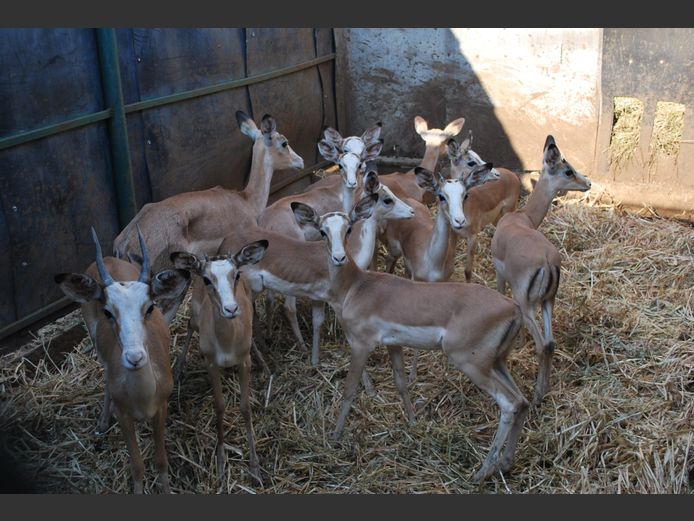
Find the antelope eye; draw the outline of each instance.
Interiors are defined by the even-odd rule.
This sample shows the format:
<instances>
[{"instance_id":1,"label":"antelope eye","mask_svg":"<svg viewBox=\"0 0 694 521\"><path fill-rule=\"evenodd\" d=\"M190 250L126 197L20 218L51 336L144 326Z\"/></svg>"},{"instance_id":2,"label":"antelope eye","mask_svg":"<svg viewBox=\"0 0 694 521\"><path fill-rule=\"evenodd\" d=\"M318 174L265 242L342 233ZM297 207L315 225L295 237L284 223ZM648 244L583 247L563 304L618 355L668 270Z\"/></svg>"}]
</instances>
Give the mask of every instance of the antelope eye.
<instances>
[{"instance_id":1,"label":"antelope eye","mask_svg":"<svg viewBox=\"0 0 694 521\"><path fill-rule=\"evenodd\" d=\"M466 193L464 197L464 201L465 200L469 197L469 193Z\"/></svg>"},{"instance_id":2,"label":"antelope eye","mask_svg":"<svg viewBox=\"0 0 694 521\"><path fill-rule=\"evenodd\" d=\"M235 280L238 280L240 277L241 273L242 272L238 271L235 276Z\"/></svg>"},{"instance_id":3,"label":"antelope eye","mask_svg":"<svg viewBox=\"0 0 694 521\"><path fill-rule=\"evenodd\" d=\"M471 167L472 167L476 166L476 162L474 161L470 161L466 164Z\"/></svg>"},{"instance_id":4,"label":"antelope eye","mask_svg":"<svg viewBox=\"0 0 694 521\"><path fill-rule=\"evenodd\" d=\"M446 202L445 201L445 197L441 194L438 195L440 201Z\"/></svg>"},{"instance_id":5,"label":"antelope eye","mask_svg":"<svg viewBox=\"0 0 694 521\"><path fill-rule=\"evenodd\" d=\"M347 232L346 232L348 235L351 234L352 230L352 226L350 226L347 230Z\"/></svg>"},{"instance_id":6,"label":"antelope eye","mask_svg":"<svg viewBox=\"0 0 694 521\"><path fill-rule=\"evenodd\" d=\"M574 176L574 172L572 170L568 170L563 173L568 177L570 177Z\"/></svg>"},{"instance_id":7,"label":"antelope eye","mask_svg":"<svg viewBox=\"0 0 694 521\"><path fill-rule=\"evenodd\" d=\"M147 316L151 315L154 309L154 304L151 304L148 308L145 314Z\"/></svg>"},{"instance_id":8,"label":"antelope eye","mask_svg":"<svg viewBox=\"0 0 694 521\"><path fill-rule=\"evenodd\" d=\"M322 237L326 237L326 233L322 230L319 230L320 234Z\"/></svg>"},{"instance_id":9,"label":"antelope eye","mask_svg":"<svg viewBox=\"0 0 694 521\"><path fill-rule=\"evenodd\" d=\"M210 285L211 283L210 279L204 276L202 278L205 285Z\"/></svg>"},{"instance_id":10,"label":"antelope eye","mask_svg":"<svg viewBox=\"0 0 694 521\"><path fill-rule=\"evenodd\" d=\"M286 141L284 141L281 146L284 148L286 148L288 146L288 142Z\"/></svg>"},{"instance_id":11,"label":"antelope eye","mask_svg":"<svg viewBox=\"0 0 694 521\"><path fill-rule=\"evenodd\" d=\"M389 197L387 197L383 199L384 203L388 205L393 204L393 199Z\"/></svg>"},{"instance_id":12,"label":"antelope eye","mask_svg":"<svg viewBox=\"0 0 694 521\"><path fill-rule=\"evenodd\" d=\"M114 318L113 314L107 309L105 307L103 311L105 316L110 319L112 319Z\"/></svg>"}]
</instances>

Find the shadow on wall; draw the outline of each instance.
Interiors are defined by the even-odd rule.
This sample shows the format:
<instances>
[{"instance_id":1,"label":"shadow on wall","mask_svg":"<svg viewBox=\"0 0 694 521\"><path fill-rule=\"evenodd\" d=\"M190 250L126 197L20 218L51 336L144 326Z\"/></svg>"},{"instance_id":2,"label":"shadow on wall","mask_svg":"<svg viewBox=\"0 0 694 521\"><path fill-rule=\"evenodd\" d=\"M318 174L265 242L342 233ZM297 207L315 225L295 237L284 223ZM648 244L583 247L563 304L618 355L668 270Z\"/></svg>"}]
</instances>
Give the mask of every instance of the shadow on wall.
<instances>
[{"instance_id":1,"label":"shadow on wall","mask_svg":"<svg viewBox=\"0 0 694 521\"><path fill-rule=\"evenodd\" d=\"M461 141L468 132L473 131L473 149L484 159L518 172L522 171L524 166L496 114L492 100L485 90L470 63L460 49L460 43L450 29L353 29L344 31L344 45L347 50L344 92L348 134L359 134L377 121L382 121L384 127L382 135L385 145L382 156L422 158L425 144L414 130L413 118L418 114L428 121L430 128L443 128L449 121L465 116L465 125L457 141Z\"/></svg>"}]
</instances>

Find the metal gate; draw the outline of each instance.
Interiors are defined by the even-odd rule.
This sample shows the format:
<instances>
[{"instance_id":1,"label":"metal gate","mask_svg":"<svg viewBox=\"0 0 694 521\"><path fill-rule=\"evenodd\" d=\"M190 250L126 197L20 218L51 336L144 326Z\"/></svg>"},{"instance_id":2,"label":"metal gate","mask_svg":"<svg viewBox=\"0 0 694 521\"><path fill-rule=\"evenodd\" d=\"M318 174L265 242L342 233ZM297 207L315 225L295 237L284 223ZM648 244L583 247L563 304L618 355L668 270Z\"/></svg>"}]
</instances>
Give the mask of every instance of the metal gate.
<instances>
[{"instance_id":1,"label":"metal gate","mask_svg":"<svg viewBox=\"0 0 694 521\"><path fill-rule=\"evenodd\" d=\"M143 204L182 192L220 185L229 188L243 188L250 168L251 142L239 132L234 114L241 109L256 119L269 112L277 119L278 128L310 167L301 172L280 172L273 180L273 192L290 185L320 166L315 144L324 126L338 126L335 91L335 43L332 29L6 29L0 30L0 219L0 339L68 304L53 281L55 272L82 271L94 257L88 229L93 224L107 245Z\"/></svg>"}]
</instances>

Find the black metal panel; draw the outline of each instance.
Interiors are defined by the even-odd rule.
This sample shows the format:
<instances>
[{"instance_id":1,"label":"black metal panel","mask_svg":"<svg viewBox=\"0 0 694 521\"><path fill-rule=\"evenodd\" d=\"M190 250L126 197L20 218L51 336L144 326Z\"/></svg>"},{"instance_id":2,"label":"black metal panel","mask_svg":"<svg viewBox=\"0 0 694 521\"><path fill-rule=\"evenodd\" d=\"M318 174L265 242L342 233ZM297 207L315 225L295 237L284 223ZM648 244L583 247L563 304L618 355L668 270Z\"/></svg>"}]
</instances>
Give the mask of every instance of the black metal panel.
<instances>
[{"instance_id":1,"label":"black metal panel","mask_svg":"<svg viewBox=\"0 0 694 521\"><path fill-rule=\"evenodd\" d=\"M0 124L0 137L63 121L72 117L102 110L103 105L96 44L93 30L85 29L0 29Z\"/></svg>"},{"instance_id":2,"label":"black metal panel","mask_svg":"<svg viewBox=\"0 0 694 521\"><path fill-rule=\"evenodd\" d=\"M147 110L143 114L144 149L153 200L157 201L178 193L220 185L230 188L242 188L250 165L252 142L240 133L235 117L236 110L250 111L246 89L233 90ZM133 31L133 38L139 93L142 100L214 84L224 80L239 79L245 76L243 29L147 29Z\"/></svg>"},{"instance_id":3,"label":"black metal panel","mask_svg":"<svg viewBox=\"0 0 694 521\"><path fill-rule=\"evenodd\" d=\"M277 121L278 130L287 137L293 149L303 157L306 167L318 161L316 144L322 131L323 119L321 81L317 68L312 68L248 87L255 117L259 118L266 113L272 114ZM250 28L246 30L248 75L255 75L310 60L316 57L314 41L313 29L284 29ZM273 178L273 183L278 182L285 178L287 172L277 172Z\"/></svg>"},{"instance_id":4,"label":"black metal panel","mask_svg":"<svg viewBox=\"0 0 694 521\"><path fill-rule=\"evenodd\" d=\"M6 223L5 214L1 199L0 200L0 326L14 322L17 318L15 310L12 269L12 252L9 231Z\"/></svg>"},{"instance_id":5,"label":"black metal panel","mask_svg":"<svg viewBox=\"0 0 694 521\"><path fill-rule=\"evenodd\" d=\"M118 232L115 200L108 153L109 147L105 123L100 123L16 147L0 152L0 199L9 233L12 258L13 295L16 317L20 319L63 296L53 280L53 275L59 272L84 270L94 257L94 249L89 231L91 225L95 226L104 245L108 244Z\"/></svg>"},{"instance_id":6,"label":"black metal panel","mask_svg":"<svg viewBox=\"0 0 694 521\"><path fill-rule=\"evenodd\" d=\"M143 113L136 112L126 116L132 173L135 188L137 208L141 208L145 204L152 201L152 196L150 182L145 153L145 147ZM140 100L139 86L137 77L135 45L135 32L131 29L117 29L117 38L123 95L125 104L133 103Z\"/></svg>"},{"instance_id":7,"label":"black metal panel","mask_svg":"<svg viewBox=\"0 0 694 521\"><path fill-rule=\"evenodd\" d=\"M320 76L322 92L323 118L323 126L329 126L337 129L337 114L335 94L335 76L334 72L335 66L335 62L329 62L318 65L318 69ZM335 52L335 47L333 33L332 29L318 28L315 32L316 55L321 56Z\"/></svg>"}]
</instances>

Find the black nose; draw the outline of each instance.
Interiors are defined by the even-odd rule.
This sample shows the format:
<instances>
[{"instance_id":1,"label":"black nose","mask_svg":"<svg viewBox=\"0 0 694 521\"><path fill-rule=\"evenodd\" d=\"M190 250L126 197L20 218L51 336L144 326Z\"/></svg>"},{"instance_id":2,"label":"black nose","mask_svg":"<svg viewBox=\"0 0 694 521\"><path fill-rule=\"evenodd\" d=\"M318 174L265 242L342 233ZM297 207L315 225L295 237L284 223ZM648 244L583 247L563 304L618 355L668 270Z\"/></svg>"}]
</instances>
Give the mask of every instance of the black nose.
<instances>
[{"instance_id":1,"label":"black nose","mask_svg":"<svg viewBox=\"0 0 694 521\"><path fill-rule=\"evenodd\" d=\"M225 306L224 309L225 313L229 314L230 315L235 315L238 310L238 305L234 305L236 306Z\"/></svg>"}]
</instances>

